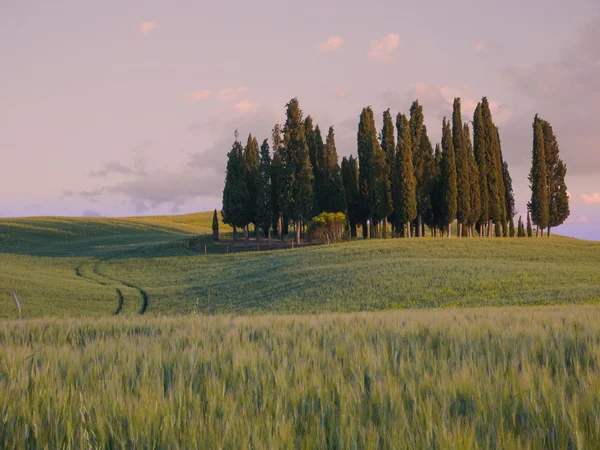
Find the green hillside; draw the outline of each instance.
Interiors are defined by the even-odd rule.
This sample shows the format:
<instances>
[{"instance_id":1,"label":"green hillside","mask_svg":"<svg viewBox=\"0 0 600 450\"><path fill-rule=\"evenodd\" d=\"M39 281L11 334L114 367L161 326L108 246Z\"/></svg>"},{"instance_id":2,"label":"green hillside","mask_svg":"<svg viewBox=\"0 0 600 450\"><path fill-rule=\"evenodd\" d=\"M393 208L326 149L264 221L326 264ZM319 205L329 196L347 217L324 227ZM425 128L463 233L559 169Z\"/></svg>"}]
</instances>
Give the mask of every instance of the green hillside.
<instances>
[{"instance_id":1,"label":"green hillside","mask_svg":"<svg viewBox=\"0 0 600 450\"><path fill-rule=\"evenodd\" d=\"M213 244L210 237L212 212L191 215L109 219L103 218L48 218L0 219L0 317L17 317L9 292L14 289L19 296L25 317L89 315L187 313L307 313L454 306L485 306L577 303L597 303L600 299L600 243L556 237L549 239L398 239L365 241L273 251L225 252L225 244ZM200 244L190 250L185 242L195 236Z\"/></svg>"}]
</instances>

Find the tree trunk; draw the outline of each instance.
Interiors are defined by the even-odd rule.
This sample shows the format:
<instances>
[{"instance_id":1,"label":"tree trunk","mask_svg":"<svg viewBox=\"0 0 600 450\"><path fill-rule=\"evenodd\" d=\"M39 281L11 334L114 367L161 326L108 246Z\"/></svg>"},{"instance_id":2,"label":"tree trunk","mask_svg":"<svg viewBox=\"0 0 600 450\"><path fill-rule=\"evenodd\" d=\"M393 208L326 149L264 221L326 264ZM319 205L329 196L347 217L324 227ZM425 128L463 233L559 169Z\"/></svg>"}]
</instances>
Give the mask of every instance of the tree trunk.
<instances>
[{"instance_id":1,"label":"tree trunk","mask_svg":"<svg viewBox=\"0 0 600 450\"><path fill-rule=\"evenodd\" d=\"M411 238L412 234L411 226L411 222L409 220L406 224L406 236L407 238Z\"/></svg>"},{"instance_id":2,"label":"tree trunk","mask_svg":"<svg viewBox=\"0 0 600 450\"><path fill-rule=\"evenodd\" d=\"M369 222L369 235L370 239L374 239L376 237L375 232L375 225L372 219Z\"/></svg>"},{"instance_id":3,"label":"tree trunk","mask_svg":"<svg viewBox=\"0 0 600 450\"><path fill-rule=\"evenodd\" d=\"M237 240L237 228L234 224L233 229L233 242L235 243Z\"/></svg>"},{"instance_id":4,"label":"tree trunk","mask_svg":"<svg viewBox=\"0 0 600 450\"><path fill-rule=\"evenodd\" d=\"M447 233L447 237L449 238L451 237L452 223L449 223L448 226Z\"/></svg>"},{"instance_id":5,"label":"tree trunk","mask_svg":"<svg viewBox=\"0 0 600 450\"><path fill-rule=\"evenodd\" d=\"M551 227L549 226L547 230L547 237L550 237L551 235Z\"/></svg>"},{"instance_id":6,"label":"tree trunk","mask_svg":"<svg viewBox=\"0 0 600 450\"><path fill-rule=\"evenodd\" d=\"M494 221L490 220L488 222L488 237L493 237L493 222Z\"/></svg>"},{"instance_id":7,"label":"tree trunk","mask_svg":"<svg viewBox=\"0 0 600 450\"><path fill-rule=\"evenodd\" d=\"M297 220L295 226L295 242L298 246L300 243L300 233L301 229L300 220Z\"/></svg>"},{"instance_id":8,"label":"tree trunk","mask_svg":"<svg viewBox=\"0 0 600 450\"><path fill-rule=\"evenodd\" d=\"M460 238L462 237L463 225L462 223L457 222L458 230L457 230L458 232L457 237Z\"/></svg>"},{"instance_id":9,"label":"tree trunk","mask_svg":"<svg viewBox=\"0 0 600 450\"><path fill-rule=\"evenodd\" d=\"M422 216L420 213L417 218L417 222L418 230L417 237L421 238L422 236L423 238L423 229Z\"/></svg>"},{"instance_id":10,"label":"tree trunk","mask_svg":"<svg viewBox=\"0 0 600 450\"><path fill-rule=\"evenodd\" d=\"M245 226L244 227L244 237L245 245L247 246L249 242L249 226L247 225Z\"/></svg>"},{"instance_id":11,"label":"tree trunk","mask_svg":"<svg viewBox=\"0 0 600 450\"><path fill-rule=\"evenodd\" d=\"M388 228L387 218L384 218L383 223L383 238L386 239L388 238L388 232L387 228Z\"/></svg>"}]
</instances>

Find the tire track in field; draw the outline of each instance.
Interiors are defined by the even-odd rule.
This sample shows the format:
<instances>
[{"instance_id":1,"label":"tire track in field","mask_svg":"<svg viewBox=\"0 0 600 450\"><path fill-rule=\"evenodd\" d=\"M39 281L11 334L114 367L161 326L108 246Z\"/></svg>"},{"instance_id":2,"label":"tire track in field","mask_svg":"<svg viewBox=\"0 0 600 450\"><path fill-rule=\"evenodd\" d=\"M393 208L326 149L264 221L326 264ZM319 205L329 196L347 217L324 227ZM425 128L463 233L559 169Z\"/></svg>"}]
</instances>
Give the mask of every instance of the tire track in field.
<instances>
[{"instance_id":1,"label":"tire track in field","mask_svg":"<svg viewBox=\"0 0 600 450\"><path fill-rule=\"evenodd\" d=\"M99 272L99 264L95 263L92 268L93 272L100 277L106 278L110 280L121 284L132 289L137 290L142 300L140 309L138 312L141 316L145 313L149 305L149 301L150 297L147 291L132 284L128 282L114 278ZM122 293L120 293L120 294L122 298Z\"/></svg>"},{"instance_id":2,"label":"tire track in field","mask_svg":"<svg viewBox=\"0 0 600 450\"><path fill-rule=\"evenodd\" d=\"M96 283L100 285L109 287L110 285L107 283L84 275L82 271L83 266L86 264L85 262L75 267L75 275L85 280L90 281ZM115 310L114 315L118 315L122 310L124 302L124 296L121 289L115 287L114 289L117 295L118 299L117 309ZM103 276L99 274L93 269L92 269L98 276Z\"/></svg>"}]
</instances>

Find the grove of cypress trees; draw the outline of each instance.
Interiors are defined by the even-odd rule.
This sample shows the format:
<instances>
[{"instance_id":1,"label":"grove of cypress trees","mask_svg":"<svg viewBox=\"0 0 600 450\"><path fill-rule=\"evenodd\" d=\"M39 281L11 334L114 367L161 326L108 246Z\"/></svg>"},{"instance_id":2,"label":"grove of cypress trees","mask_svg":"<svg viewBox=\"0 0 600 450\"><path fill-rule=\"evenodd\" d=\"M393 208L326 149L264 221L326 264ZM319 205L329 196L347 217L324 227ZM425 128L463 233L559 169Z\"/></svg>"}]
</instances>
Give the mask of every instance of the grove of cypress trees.
<instances>
[{"instance_id":1,"label":"grove of cypress trees","mask_svg":"<svg viewBox=\"0 0 600 450\"><path fill-rule=\"evenodd\" d=\"M270 238L270 231L272 220L271 210L272 206L271 196L272 192L271 184L272 162L270 154L269 144L266 138L260 148L259 168L258 169L261 179L261 183L257 192L256 217L257 223L257 227L261 229L266 237ZM257 239L258 237L258 229L257 231Z\"/></svg>"},{"instance_id":2,"label":"grove of cypress trees","mask_svg":"<svg viewBox=\"0 0 600 450\"><path fill-rule=\"evenodd\" d=\"M485 225L489 220L489 194L487 184L488 169L486 155L486 135L481 103L479 103L475 109L473 122L474 130L474 156L477 164L479 175L480 199L480 215L477 221L479 224L479 232L481 238L485 235Z\"/></svg>"},{"instance_id":3,"label":"grove of cypress trees","mask_svg":"<svg viewBox=\"0 0 600 450\"><path fill-rule=\"evenodd\" d=\"M530 212L528 210L527 217L527 237L532 237L533 234L532 225Z\"/></svg>"},{"instance_id":4,"label":"grove of cypress trees","mask_svg":"<svg viewBox=\"0 0 600 450\"><path fill-rule=\"evenodd\" d=\"M322 171L324 176L324 191L325 195L322 196L321 204L323 211L332 212L345 212L347 204L343 180L342 178L335 141L335 137L334 128L331 126L328 131L324 148L324 154Z\"/></svg>"},{"instance_id":5,"label":"grove of cypress trees","mask_svg":"<svg viewBox=\"0 0 600 450\"><path fill-rule=\"evenodd\" d=\"M372 168L373 148L373 143L371 126L374 127L373 114L371 108L369 107L362 110L358 127L357 138L357 146L359 169L359 186L360 198L358 212L359 218L362 228L363 238L367 239L368 235L367 221L369 220L371 211L369 193L372 182L373 172Z\"/></svg>"},{"instance_id":6,"label":"grove of cypress trees","mask_svg":"<svg viewBox=\"0 0 600 450\"><path fill-rule=\"evenodd\" d=\"M453 106L452 133L452 141L455 153L456 161L457 185L457 209L456 213L458 229L458 237L462 237L462 230L464 225L466 225L470 218L471 192L469 155L469 151L465 139L465 135L462 121L461 102L460 98L455 98Z\"/></svg>"},{"instance_id":7,"label":"grove of cypress trees","mask_svg":"<svg viewBox=\"0 0 600 450\"><path fill-rule=\"evenodd\" d=\"M212 225L213 239L215 242L219 240L219 223L218 218L217 211L215 208L213 216Z\"/></svg>"},{"instance_id":8,"label":"grove of cypress trees","mask_svg":"<svg viewBox=\"0 0 600 450\"><path fill-rule=\"evenodd\" d=\"M223 208L221 213L223 222L233 227L233 241L237 242L237 227L243 227L247 225L249 195L246 180L246 171L242 144L238 141L236 132L236 138L230 152L228 153L227 158L225 185L223 193Z\"/></svg>"},{"instance_id":9,"label":"grove of cypress trees","mask_svg":"<svg viewBox=\"0 0 600 450\"><path fill-rule=\"evenodd\" d=\"M441 177L442 185L442 198L443 202L442 215L442 219L443 225L447 227L447 236L451 237L451 225L456 218L457 208L457 178L455 157L452 138L452 134L449 122L444 117L443 121L442 144Z\"/></svg>"},{"instance_id":10,"label":"grove of cypress trees","mask_svg":"<svg viewBox=\"0 0 600 450\"><path fill-rule=\"evenodd\" d=\"M544 138L544 148L546 160L546 169L549 205L548 236L551 236L551 228L561 225L569 217L570 213L569 202L565 180L567 170L565 163L559 158L559 146L550 123L542 119L541 121Z\"/></svg>"},{"instance_id":11,"label":"grove of cypress trees","mask_svg":"<svg viewBox=\"0 0 600 450\"><path fill-rule=\"evenodd\" d=\"M531 214L531 218L533 222L537 226L536 237L539 237L541 231L548 225L549 217L549 203L546 168L545 145L542 124L537 114L534 119L533 128L533 139L532 162L530 173L528 178L530 183L531 193L531 199L528 204L528 208Z\"/></svg>"},{"instance_id":12,"label":"grove of cypress trees","mask_svg":"<svg viewBox=\"0 0 600 450\"><path fill-rule=\"evenodd\" d=\"M360 219L359 211L360 203L359 176L359 170L357 160L351 155L347 160L346 156L342 159L341 172L343 180L347 202L347 215L350 226L350 234L351 238L357 238L357 225Z\"/></svg>"},{"instance_id":13,"label":"grove of cypress trees","mask_svg":"<svg viewBox=\"0 0 600 450\"><path fill-rule=\"evenodd\" d=\"M469 192L470 196L469 215L467 219L468 235L473 238L474 235L474 225L479 221L481 214L481 192L479 184L479 172L478 167L472 147L470 130L468 124L464 124L463 131L463 138L467 151L469 171L469 179L470 187Z\"/></svg>"},{"instance_id":14,"label":"grove of cypress trees","mask_svg":"<svg viewBox=\"0 0 600 450\"><path fill-rule=\"evenodd\" d=\"M410 125L408 119L402 114L398 114L396 122L398 134L398 141L396 155L396 160L393 168L394 174L394 207L397 224L403 226L406 224L406 236L411 238L411 223L417 216L416 181L413 165L412 145Z\"/></svg>"},{"instance_id":15,"label":"grove of cypress trees","mask_svg":"<svg viewBox=\"0 0 600 450\"><path fill-rule=\"evenodd\" d=\"M308 222L311 218L311 213L313 205L313 176L305 134L305 129L302 119L302 115L297 98L293 98L286 106L286 121L283 128L283 144L285 157L284 162L287 167L286 173L288 177L287 184L289 188L287 199L287 209L291 219L295 221L295 242L299 245L302 220Z\"/></svg>"}]
</instances>

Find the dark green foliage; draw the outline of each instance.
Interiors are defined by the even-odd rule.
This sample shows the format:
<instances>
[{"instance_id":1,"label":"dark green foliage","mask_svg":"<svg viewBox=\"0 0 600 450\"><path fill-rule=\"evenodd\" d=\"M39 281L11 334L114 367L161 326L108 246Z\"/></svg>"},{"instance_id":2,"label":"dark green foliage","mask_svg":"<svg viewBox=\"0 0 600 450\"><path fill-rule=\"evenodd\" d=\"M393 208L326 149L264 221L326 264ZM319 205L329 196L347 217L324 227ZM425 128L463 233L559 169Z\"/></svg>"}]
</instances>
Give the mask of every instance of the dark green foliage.
<instances>
[{"instance_id":1,"label":"dark green foliage","mask_svg":"<svg viewBox=\"0 0 600 450\"><path fill-rule=\"evenodd\" d=\"M505 188L505 203L506 219L511 221L514 217L515 213L515 203L514 194L512 186L512 179L509 171L507 162L503 160L502 168L504 188Z\"/></svg>"},{"instance_id":2,"label":"dark green foliage","mask_svg":"<svg viewBox=\"0 0 600 450\"><path fill-rule=\"evenodd\" d=\"M505 193L502 172L502 159L498 129L493 122L488 100L484 97L481 103L481 111L485 132L485 153L487 173L485 178L487 182L489 217L488 219L496 222L502 220L505 216Z\"/></svg>"},{"instance_id":3,"label":"dark green foliage","mask_svg":"<svg viewBox=\"0 0 600 450\"><path fill-rule=\"evenodd\" d=\"M470 229L478 222L481 216L481 192L479 182L479 170L472 147L470 130L468 124L464 124L463 131L463 137L467 152L469 169L470 199L469 216L467 220L467 225Z\"/></svg>"},{"instance_id":4,"label":"dark green foliage","mask_svg":"<svg viewBox=\"0 0 600 450\"><path fill-rule=\"evenodd\" d=\"M351 237L356 237L357 225L360 219L359 212L360 193L359 188L359 172L357 160L351 155L348 159L344 157L342 161L341 171L344 185L347 202L347 215L350 226Z\"/></svg>"},{"instance_id":5,"label":"dark green foliage","mask_svg":"<svg viewBox=\"0 0 600 450\"><path fill-rule=\"evenodd\" d=\"M257 221L256 225L262 229L265 233L267 235L272 223L272 199L271 201L272 189L271 183L272 163L268 140L265 139L260 148L259 171L261 182L257 190L256 217Z\"/></svg>"},{"instance_id":6,"label":"dark green foliage","mask_svg":"<svg viewBox=\"0 0 600 450\"><path fill-rule=\"evenodd\" d=\"M443 200L442 169L442 153L440 145L436 143L434 158L432 176L432 188L430 196L431 208L431 216L427 217L427 225L431 228L441 228L443 225Z\"/></svg>"},{"instance_id":7,"label":"dark green foliage","mask_svg":"<svg viewBox=\"0 0 600 450\"><path fill-rule=\"evenodd\" d=\"M275 231L282 232L280 228L285 206L287 191L285 166L283 164L283 151L280 125L276 124L272 131L272 143L273 157L271 165L271 209L272 227Z\"/></svg>"},{"instance_id":8,"label":"dark green foliage","mask_svg":"<svg viewBox=\"0 0 600 450\"><path fill-rule=\"evenodd\" d=\"M305 135L305 130L297 98L293 98L286 106L286 120L283 130L284 163L286 167L288 194L286 198L286 209L290 218L296 222L296 240L299 244L300 234L299 225L301 221L308 222L311 218L311 212L313 205L313 177Z\"/></svg>"},{"instance_id":9,"label":"dark green foliage","mask_svg":"<svg viewBox=\"0 0 600 450\"><path fill-rule=\"evenodd\" d=\"M219 224L217 211L215 208L212 221L213 240L218 242L219 238Z\"/></svg>"},{"instance_id":10,"label":"dark green foliage","mask_svg":"<svg viewBox=\"0 0 600 450\"><path fill-rule=\"evenodd\" d=\"M374 145L373 140L374 126L373 113L370 107L362 109L358 126L357 139L357 145L359 169L359 188L360 196L358 212L359 221L363 226L363 237L367 237L367 231L366 223L371 214L371 208L369 192L371 188L373 175L372 162Z\"/></svg>"},{"instance_id":11,"label":"dark green foliage","mask_svg":"<svg viewBox=\"0 0 600 450\"><path fill-rule=\"evenodd\" d=\"M246 211L247 215L246 224L251 223L257 225L257 208L258 198L262 193L260 193L263 182L259 169L259 164L260 160L258 140L250 134L249 134L246 146L244 149L244 158L246 173L246 183L248 191L248 203L246 207Z\"/></svg>"},{"instance_id":12,"label":"dark green foliage","mask_svg":"<svg viewBox=\"0 0 600 450\"><path fill-rule=\"evenodd\" d=\"M569 217L570 213L569 203L565 178L567 171L565 163L559 158L559 146L550 123L541 119L542 128L544 136L544 146L546 161L546 169L549 204L549 216L548 227L551 228L561 225Z\"/></svg>"},{"instance_id":13,"label":"dark green foliage","mask_svg":"<svg viewBox=\"0 0 600 450\"><path fill-rule=\"evenodd\" d=\"M533 140L532 163L530 173L528 178L530 183L531 193L531 199L527 207L531 213L531 218L533 222L537 226L538 232L548 226L549 216L549 204L546 169L545 144L542 123L536 114L533 124Z\"/></svg>"},{"instance_id":14,"label":"dark green foliage","mask_svg":"<svg viewBox=\"0 0 600 450\"><path fill-rule=\"evenodd\" d=\"M335 135L333 127L329 127L324 148L324 157L322 163L322 173L324 177L323 186L324 195L321 196L321 204L323 211L330 212L344 212L346 209L346 196L337 153L335 141Z\"/></svg>"},{"instance_id":15,"label":"dark green foliage","mask_svg":"<svg viewBox=\"0 0 600 450\"><path fill-rule=\"evenodd\" d=\"M527 237L532 237L533 233L532 225L531 220L531 216L529 211L528 210L527 217Z\"/></svg>"},{"instance_id":16,"label":"dark green foliage","mask_svg":"<svg viewBox=\"0 0 600 450\"><path fill-rule=\"evenodd\" d=\"M380 135L381 147L386 156L386 162L390 170L390 188L393 193L395 188L394 184L393 167L395 163L396 155L396 145L393 119L389 107L383 114L383 126ZM392 212L389 219L394 227L394 218L395 214ZM394 204L393 198L392 203Z\"/></svg>"},{"instance_id":17,"label":"dark green foliage","mask_svg":"<svg viewBox=\"0 0 600 450\"><path fill-rule=\"evenodd\" d=\"M470 212L471 194L469 149L465 141L465 135L462 120L461 103L460 98L455 98L453 106L452 133L452 141L454 149L456 161L457 185L457 204L456 217L459 224L466 224L469 220L471 216Z\"/></svg>"},{"instance_id":18,"label":"dark green foliage","mask_svg":"<svg viewBox=\"0 0 600 450\"><path fill-rule=\"evenodd\" d=\"M486 134L481 103L479 103L475 110L473 122L474 130L474 155L478 168L479 176L480 198L480 215L478 220L481 224L488 222L490 216L489 209L489 193L487 183L488 168L486 154Z\"/></svg>"},{"instance_id":19,"label":"dark green foliage","mask_svg":"<svg viewBox=\"0 0 600 450\"><path fill-rule=\"evenodd\" d=\"M248 206L250 197L246 183L246 171L242 144L236 139L228 156L226 171L225 187L223 193L223 205L222 214L223 222L234 227L245 227L248 223Z\"/></svg>"},{"instance_id":20,"label":"dark green foliage","mask_svg":"<svg viewBox=\"0 0 600 450\"><path fill-rule=\"evenodd\" d=\"M387 163L385 154L381 149L375 133L375 126L373 120L372 128L373 132L372 135L373 141L372 168L371 183L369 187L370 216L374 224L387 218L393 212L390 178L390 169Z\"/></svg>"},{"instance_id":21,"label":"dark green foliage","mask_svg":"<svg viewBox=\"0 0 600 450\"><path fill-rule=\"evenodd\" d=\"M520 217L519 215L517 231L517 237L525 237L525 231L524 226L521 215Z\"/></svg>"},{"instance_id":22,"label":"dark green foliage","mask_svg":"<svg viewBox=\"0 0 600 450\"><path fill-rule=\"evenodd\" d=\"M416 187L416 182L413 165L411 134L410 125L408 119L403 114L398 114L396 122L398 134L398 140L395 163L393 167L393 184L395 189L393 197L396 222L399 225L404 225L416 218L417 212ZM408 233L410 237L410 229Z\"/></svg>"},{"instance_id":23,"label":"dark green foliage","mask_svg":"<svg viewBox=\"0 0 600 450\"><path fill-rule=\"evenodd\" d=\"M433 185L433 181L431 175L433 170L432 166L433 162L433 149L424 124L423 108L416 99L411 105L409 122L411 139L413 162L416 184L417 218L416 224L417 230L417 236L420 236L422 222L425 215L431 216L431 209L430 196Z\"/></svg>"},{"instance_id":24,"label":"dark green foliage","mask_svg":"<svg viewBox=\"0 0 600 450\"><path fill-rule=\"evenodd\" d=\"M514 219L512 216L509 220L509 235L510 237L514 237L515 236L515 232Z\"/></svg>"},{"instance_id":25,"label":"dark green foliage","mask_svg":"<svg viewBox=\"0 0 600 450\"><path fill-rule=\"evenodd\" d=\"M441 177L443 206L442 211L442 221L443 225L448 226L456 219L457 205L457 178L455 157L450 124L444 116L443 122L442 141Z\"/></svg>"}]
</instances>

